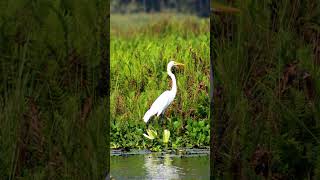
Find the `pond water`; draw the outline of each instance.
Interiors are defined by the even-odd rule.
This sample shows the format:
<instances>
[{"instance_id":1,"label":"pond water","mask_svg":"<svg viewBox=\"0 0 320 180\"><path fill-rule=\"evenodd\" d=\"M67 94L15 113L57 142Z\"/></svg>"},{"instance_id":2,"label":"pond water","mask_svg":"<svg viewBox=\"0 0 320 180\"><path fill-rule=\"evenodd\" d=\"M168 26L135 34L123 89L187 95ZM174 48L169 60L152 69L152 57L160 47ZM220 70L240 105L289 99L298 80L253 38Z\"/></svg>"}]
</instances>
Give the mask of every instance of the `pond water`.
<instances>
[{"instance_id":1,"label":"pond water","mask_svg":"<svg viewBox=\"0 0 320 180\"><path fill-rule=\"evenodd\" d=\"M209 151L196 150L186 150L183 154L163 153L154 153L143 151L133 152L129 153L125 153L113 152L111 155L111 177L117 180L128 179L195 179L210 179L209 164Z\"/></svg>"}]
</instances>

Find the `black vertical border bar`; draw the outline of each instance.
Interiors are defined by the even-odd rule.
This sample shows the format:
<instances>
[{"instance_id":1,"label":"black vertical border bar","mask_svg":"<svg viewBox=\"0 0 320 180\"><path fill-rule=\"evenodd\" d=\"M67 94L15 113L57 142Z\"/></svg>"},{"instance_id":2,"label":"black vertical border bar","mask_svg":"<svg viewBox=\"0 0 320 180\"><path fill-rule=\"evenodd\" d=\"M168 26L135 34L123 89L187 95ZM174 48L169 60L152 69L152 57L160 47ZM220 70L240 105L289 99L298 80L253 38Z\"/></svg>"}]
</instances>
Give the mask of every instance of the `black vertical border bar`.
<instances>
[{"instance_id":1,"label":"black vertical border bar","mask_svg":"<svg viewBox=\"0 0 320 180\"><path fill-rule=\"evenodd\" d=\"M110 53L110 0L99 0L97 5L99 9L99 39L99 43L101 66L101 76L99 82L98 89L99 87L98 93L100 97L106 98L107 102L105 108L106 115L101 124L103 125L102 130L104 134L105 142L105 157L106 161L104 164L105 168L105 180L110 179Z\"/></svg>"},{"instance_id":2,"label":"black vertical border bar","mask_svg":"<svg viewBox=\"0 0 320 180\"><path fill-rule=\"evenodd\" d=\"M213 129L214 125L214 103L213 94L214 90L213 79L213 43L213 38L212 31L211 33L213 23L211 22L213 21L212 16L211 1L210 3L210 43L210 179L213 179L214 177L214 155L213 151L214 147L214 135L213 137L214 131Z\"/></svg>"},{"instance_id":3,"label":"black vertical border bar","mask_svg":"<svg viewBox=\"0 0 320 180\"><path fill-rule=\"evenodd\" d=\"M214 39L212 29L213 31L213 10L211 0L210 2L210 179L214 179L215 171L214 172L215 166L215 145L214 147L215 142L214 133L215 135L214 128L214 103L214 60L213 41Z\"/></svg>"}]
</instances>

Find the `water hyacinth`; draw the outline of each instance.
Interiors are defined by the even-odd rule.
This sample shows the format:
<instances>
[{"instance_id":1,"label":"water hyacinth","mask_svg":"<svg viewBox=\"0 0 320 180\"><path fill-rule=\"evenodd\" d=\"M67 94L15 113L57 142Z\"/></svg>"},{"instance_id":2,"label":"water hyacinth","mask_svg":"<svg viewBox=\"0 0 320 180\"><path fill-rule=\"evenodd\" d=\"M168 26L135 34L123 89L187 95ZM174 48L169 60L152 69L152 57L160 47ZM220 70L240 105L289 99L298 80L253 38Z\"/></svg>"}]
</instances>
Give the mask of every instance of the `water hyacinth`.
<instances>
[{"instance_id":1,"label":"water hyacinth","mask_svg":"<svg viewBox=\"0 0 320 180\"><path fill-rule=\"evenodd\" d=\"M149 129L147 129L147 134L144 133L143 135L147 138L152 140L157 136L157 132L153 130Z\"/></svg>"},{"instance_id":2,"label":"water hyacinth","mask_svg":"<svg viewBox=\"0 0 320 180\"><path fill-rule=\"evenodd\" d=\"M163 141L164 143L168 143L170 136L170 131L166 129L164 131L163 137Z\"/></svg>"}]
</instances>

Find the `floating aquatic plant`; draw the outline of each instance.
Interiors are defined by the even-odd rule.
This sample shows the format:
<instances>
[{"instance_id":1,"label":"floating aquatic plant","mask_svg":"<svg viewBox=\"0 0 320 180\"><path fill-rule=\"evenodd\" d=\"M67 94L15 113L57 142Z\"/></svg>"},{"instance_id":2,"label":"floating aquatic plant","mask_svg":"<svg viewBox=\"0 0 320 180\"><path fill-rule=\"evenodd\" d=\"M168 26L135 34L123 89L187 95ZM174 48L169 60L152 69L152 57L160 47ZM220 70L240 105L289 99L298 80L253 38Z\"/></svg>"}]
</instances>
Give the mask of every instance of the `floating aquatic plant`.
<instances>
[{"instance_id":1,"label":"floating aquatic plant","mask_svg":"<svg viewBox=\"0 0 320 180\"><path fill-rule=\"evenodd\" d=\"M163 141L164 143L168 143L170 136L170 131L166 129L164 131L163 137Z\"/></svg>"},{"instance_id":2,"label":"floating aquatic plant","mask_svg":"<svg viewBox=\"0 0 320 180\"><path fill-rule=\"evenodd\" d=\"M153 130L149 129L147 129L147 134L144 133L143 135L147 138L152 140L157 136L157 132Z\"/></svg>"}]
</instances>

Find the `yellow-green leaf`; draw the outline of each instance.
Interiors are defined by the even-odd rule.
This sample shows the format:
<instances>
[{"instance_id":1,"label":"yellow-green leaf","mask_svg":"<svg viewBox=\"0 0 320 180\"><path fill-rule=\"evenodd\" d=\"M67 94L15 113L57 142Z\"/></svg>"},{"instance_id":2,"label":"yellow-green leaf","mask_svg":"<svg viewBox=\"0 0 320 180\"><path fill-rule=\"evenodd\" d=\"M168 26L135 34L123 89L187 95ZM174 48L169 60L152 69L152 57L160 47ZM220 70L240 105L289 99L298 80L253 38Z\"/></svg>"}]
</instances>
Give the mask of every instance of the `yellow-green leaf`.
<instances>
[{"instance_id":1,"label":"yellow-green leaf","mask_svg":"<svg viewBox=\"0 0 320 180\"><path fill-rule=\"evenodd\" d=\"M168 143L170 136L170 131L168 130L164 130L163 138L163 142L166 143Z\"/></svg>"}]
</instances>

